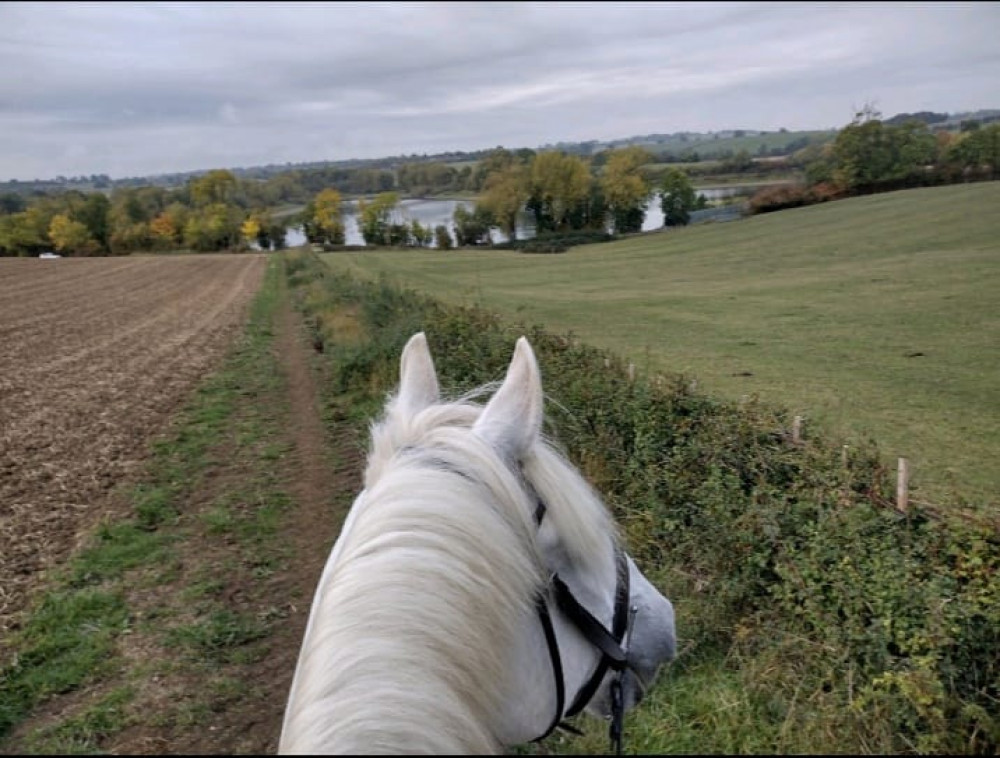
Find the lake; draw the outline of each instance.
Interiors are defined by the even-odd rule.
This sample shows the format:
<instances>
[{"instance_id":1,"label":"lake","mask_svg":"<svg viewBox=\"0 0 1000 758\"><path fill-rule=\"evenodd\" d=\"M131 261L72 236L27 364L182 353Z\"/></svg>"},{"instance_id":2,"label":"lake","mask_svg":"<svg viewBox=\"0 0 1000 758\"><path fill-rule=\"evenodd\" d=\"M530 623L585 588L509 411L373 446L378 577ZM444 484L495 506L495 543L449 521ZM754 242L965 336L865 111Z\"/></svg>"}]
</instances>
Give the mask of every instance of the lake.
<instances>
[{"instance_id":1,"label":"lake","mask_svg":"<svg viewBox=\"0 0 1000 758\"><path fill-rule=\"evenodd\" d=\"M476 201L468 200L418 198L401 200L397 207L400 217L408 223L416 219L423 226L432 229L439 225L445 225L453 234L453 215L458 205L464 205L471 213ZM365 245L357 220L355 202L344 203L345 245ZM642 231L649 231L663 227L663 216L657 195L651 195L647 205ZM757 188L735 186L711 187L696 190L710 201L714 201L747 193ZM518 217L517 232L518 239L529 239L535 236L534 216L528 212L521 212ZM292 247L304 244L306 238L299 227L289 227L286 237L287 245ZM491 236L495 243L507 241L507 237L497 230L493 230Z\"/></svg>"}]
</instances>

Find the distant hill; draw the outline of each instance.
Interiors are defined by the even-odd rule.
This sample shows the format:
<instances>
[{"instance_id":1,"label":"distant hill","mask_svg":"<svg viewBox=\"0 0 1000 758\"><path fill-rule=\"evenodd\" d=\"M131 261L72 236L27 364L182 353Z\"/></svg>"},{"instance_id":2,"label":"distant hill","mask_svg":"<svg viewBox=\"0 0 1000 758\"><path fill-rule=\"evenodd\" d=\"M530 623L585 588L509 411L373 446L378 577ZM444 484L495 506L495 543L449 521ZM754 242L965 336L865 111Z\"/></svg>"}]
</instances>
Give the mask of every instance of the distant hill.
<instances>
[{"instance_id":1,"label":"distant hill","mask_svg":"<svg viewBox=\"0 0 1000 758\"><path fill-rule=\"evenodd\" d=\"M884 124L895 126L901 125L910 121L919 121L925 124L930 125L946 122L949 118L949 114L945 113L937 113L929 111L922 111L914 113L901 113L884 120Z\"/></svg>"},{"instance_id":2,"label":"distant hill","mask_svg":"<svg viewBox=\"0 0 1000 758\"><path fill-rule=\"evenodd\" d=\"M642 146L664 160L699 160L727 158L738 152L744 151L755 157L769 157L786 156L811 144L822 143L834 138L838 130L791 131L784 129L776 131L763 131L747 129L734 129L704 133L682 132L669 135L652 135L609 143L610 149L630 144Z\"/></svg>"},{"instance_id":3,"label":"distant hill","mask_svg":"<svg viewBox=\"0 0 1000 758\"><path fill-rule=\"evenodd\" d=\"M967 112L952 114L946 120L934 126L941 128L956 129L960 127L963 122L977 121L982 125L989 123L1000 121L1000 109L987 109L971 112Z\"/></svg>"},{"instance_id":4,"label":"distant hill","mask_svg":"<svg viewBox=\"0 0 1000 758\"><path fill-rule=\"evenodd\" d=\"M1000 120L1000 110L994 109L988 109L971 112L965 112L952 114L923 111L912 113L901 113L882 121L889 125L897 126L912 120L920 121L936 129L947 129L960 128L963 123L974 121L984 124Z\"/></svg>"},{"instance_id":5,"label":"distant hill","mask_svg":"<svg viewBox=\"0 0 1000 758\"><path fill-rule=\"evenodd\" d=\"M771 157L788 155L810 144L822 143L834 138L840 129L790 131L783 128L776 131L748 129L730 129L706 132L681 132L638 135L605 141L591 140L586 141L549 143L532 148L539 151L557 149L573 154L588 156L607 150L633 145L643 146L663 161L701 160L727 158L743 150L756 157ZM247 167L228 167L236 176L246 179L264 179L287 172L334 168L349 169L355 168L394 169L403 164L419 162L470 163L483 160L495 147L480 150L386 156L382 158L271 164ZM84 191L108 191L114 187L149 186L178 187L211 169L112 179L106 175L98 175L0 182L0 193L10 192L25 194L73 189ZM1000 120L1000 109L984 109L979 111L950 114L927 111L898 114L884 121L892 126L913 119L921 120L933 129L958 130L964 122L977 121L982 124Z\"/></svg>"}]
</instances>

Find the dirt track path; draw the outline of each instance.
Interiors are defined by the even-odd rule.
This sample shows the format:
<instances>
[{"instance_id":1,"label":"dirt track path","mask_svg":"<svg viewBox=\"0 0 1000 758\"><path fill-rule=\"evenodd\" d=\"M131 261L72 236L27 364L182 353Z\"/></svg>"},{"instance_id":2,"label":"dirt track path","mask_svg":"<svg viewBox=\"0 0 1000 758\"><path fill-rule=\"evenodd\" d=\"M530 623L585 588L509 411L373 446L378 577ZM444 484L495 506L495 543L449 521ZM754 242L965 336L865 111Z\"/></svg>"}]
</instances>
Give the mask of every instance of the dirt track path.
<instances>
[{"instance_id":1,"label":"dirt track path","mask_svg":"<svg viewBox=\"0 0 1000 758\"><path fill-rule=\"evenodd\" d=\"M267 591L274 605L287 603L289 597L300 596L303 600L289 605L289 616L281 630L272 635L272 654L258 665L253 677L270 692L257 706L249 702L246 714L235 712L226 715L232 727L229 740L225 735L183 746L190 753L237 752L276 754L284 708L309 612L309 603L350 501L360 482L360 452L353 438L343 432L331 441L321 419L317 378L311 367L312 349L307 343L299 316L293 308L286 292L276 320L276 349L285 371L289 403L288 428L294 451L290 461L287 488L294 502L283 537L291 544L288 564Z\"/></svg>"},{"instance_id":2,"label":"dirt track path","mask_svg":"<svg viewBox=\"0 0 1000 758\"><path fill-rule=\"evenodd\" d=\"M331 519L331 495L355 484L350 468L357 462L356 456L347 455L347 460L338 464L352 448L344 441L335 457L328 451L327 434L320 417L319 392L309 362L311 350L306 344L299 318L285 296L278 318L276 346L286 373L290 406L289 430L293 437L295 474L288 487L296 505L295 529L288 536L295 544L288 578L300 586L315 585L340 526Z\"/></svg>"},{"instance_id":3,"label":"dirt track path","mask_svg":"<svg viewBox=\"0 0 1000 758\"><path fill-rule=\"evenodd\" d=\"M299 315L291 304L289 291L282 285L282 301L274 322L275 339L273 349L284 372L285 397L258 398L256 402L287 402L285 432L293 450L283 461L283 488L294 501L284 517L278 539L288 546L287 557L280 570L263 583L230 591L234 607L281 608L288 614L268 636L268 655L231 673L230 677L242 681L242 692L212 716L207 726L163 729L147 725L135 727L108 746L113 753L255 754L276 754L283 714L314 589L354 493L360 484L360 446L349 431L324 427L316 371L311 364L313 355ZM192 694L205 684L190 680L184 688ZM242 472L222 469L218 478L224 481Z\"/></svg>"}]
</instances>

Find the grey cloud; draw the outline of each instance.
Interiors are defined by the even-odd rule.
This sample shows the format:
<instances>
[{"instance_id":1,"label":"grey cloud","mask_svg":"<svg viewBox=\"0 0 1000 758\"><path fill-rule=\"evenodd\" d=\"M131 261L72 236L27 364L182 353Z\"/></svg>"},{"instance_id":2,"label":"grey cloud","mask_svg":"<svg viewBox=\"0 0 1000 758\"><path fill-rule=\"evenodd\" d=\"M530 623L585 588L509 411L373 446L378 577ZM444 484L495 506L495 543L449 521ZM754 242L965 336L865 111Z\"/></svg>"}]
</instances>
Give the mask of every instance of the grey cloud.
<instances>
[{"instance_id":1,"label":"grey cloud","mask_svg":"<svg viewBox=\"0 0 1000 758\"><path fill-rule=\"evenodd\" d=\"M497 145L532 147L561 140L615 138L637 133L734 128L823 128L845 124L854 106L874 99L887 114L907 110L959 110L995 107L1000 5L984 3L283 3L0 3L0 69L18 74L0 78L0 178L102 173L128 175L209 167L475 149Z\"/></svg>"}]
</instances>

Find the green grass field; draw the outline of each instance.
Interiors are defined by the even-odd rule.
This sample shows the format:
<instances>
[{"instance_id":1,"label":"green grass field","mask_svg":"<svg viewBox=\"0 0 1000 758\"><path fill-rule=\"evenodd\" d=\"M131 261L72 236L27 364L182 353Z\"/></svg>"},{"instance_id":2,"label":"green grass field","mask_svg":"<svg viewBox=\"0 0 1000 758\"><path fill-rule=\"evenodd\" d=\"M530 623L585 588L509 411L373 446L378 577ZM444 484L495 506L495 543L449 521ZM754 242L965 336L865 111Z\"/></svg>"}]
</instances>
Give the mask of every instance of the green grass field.
<instances>
[{"instance_id":1,"label":"green grass field","mask_svg":"<svg viewBox=\"0 0 1000 758\"><path fill-rule=\"evenodd\" d=\"M768 150L776 148L785 148L794 141L806 138L812 143L823 143L836 137L836 130L809 130L811 131L774 132L757 135L745 135L741 137L715 138L704 139L690 138L682 143L679 139L672 139L659 143L638 143L655 152L665 152L681 153L688 150L695 151L707 156L715 156L726 150L737 152L744 150L755 155L761 146Z\"/></svg>"},{"instance_id":2,"label":"green grass field","mask_svg":"<svg viewBox=\"0 0 1000 758\"><path fill-rule=\"evenodd\" d=\"M894 192L781 212L718 225L705 225L643 235L615 243L574 248L561 255L532 255L501 251L371 251L327 254L328 266L373 277L384 274L394 281L454 302L476 304L608 348L634 361L640 372L680 372L698 381L700 389L734 398L753 394L805 417L805 434L818 427L846 441L875 438L890 461L901 455L910 459L912 498L932 502L997 502L1000 460L1000 182Z\"/></svg>"}]
</instances>

